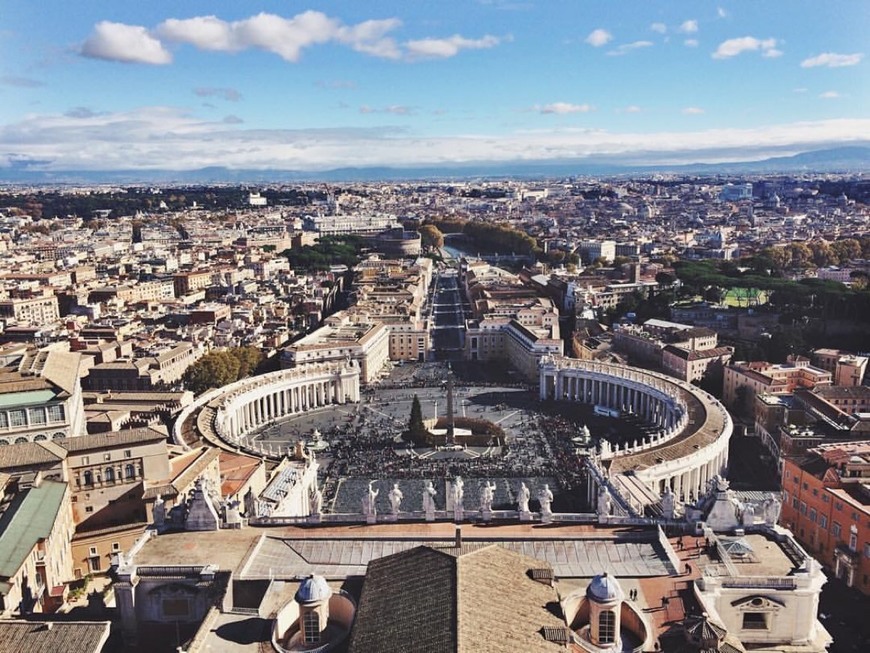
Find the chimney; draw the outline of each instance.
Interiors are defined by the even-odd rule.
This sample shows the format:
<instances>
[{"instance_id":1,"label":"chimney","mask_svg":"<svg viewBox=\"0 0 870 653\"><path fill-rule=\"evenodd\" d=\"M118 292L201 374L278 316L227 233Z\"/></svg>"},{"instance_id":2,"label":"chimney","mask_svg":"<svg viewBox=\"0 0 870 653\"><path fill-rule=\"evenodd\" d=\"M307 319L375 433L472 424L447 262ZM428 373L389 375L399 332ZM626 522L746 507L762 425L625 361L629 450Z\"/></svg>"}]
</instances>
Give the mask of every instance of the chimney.
<instances>
[{"instance_id":1,"label":"chimney","mask_svg":"<svg viewBox=\"0 0 870 653\"><path fill-rule=\"evenodd\" d=\"M457 526L455 530L455 546L456 548L460 548L462 544L462 538L461 527Z\"/></svg>"}]
</instances>

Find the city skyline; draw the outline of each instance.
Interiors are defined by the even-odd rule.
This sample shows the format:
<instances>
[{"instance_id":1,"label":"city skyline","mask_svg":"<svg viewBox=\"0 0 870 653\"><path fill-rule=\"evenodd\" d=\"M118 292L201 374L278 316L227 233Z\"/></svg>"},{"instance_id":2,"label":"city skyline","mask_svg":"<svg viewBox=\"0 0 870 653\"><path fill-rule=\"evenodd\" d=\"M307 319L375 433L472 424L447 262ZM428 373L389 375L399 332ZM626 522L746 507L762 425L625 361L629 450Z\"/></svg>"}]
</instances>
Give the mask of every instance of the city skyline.
<instances>
[{"instance_id":1,"label":"city skyline","mask_svg":"<svg viewBox=\"0 0 870 653\"><path fill-rule=\"evenodd\" d=\"M161 1L142 6L94 1L71 12L53 0L34 6L15 0L8 4L0 40L0 167L39 170L188 170L209 167L314 171L345 167L448 166L473 162L540 162L602 158L631 164L655 161L665 164L755 159L859 142L870 133L865 37L870 11L865 3L847 0L826 4L824 13L809 2L790 3L787 14L780 3L586 3L491 0L433 5L332 2L246 4L191 2L181 7Z\"/></svg>"}]
</instances>

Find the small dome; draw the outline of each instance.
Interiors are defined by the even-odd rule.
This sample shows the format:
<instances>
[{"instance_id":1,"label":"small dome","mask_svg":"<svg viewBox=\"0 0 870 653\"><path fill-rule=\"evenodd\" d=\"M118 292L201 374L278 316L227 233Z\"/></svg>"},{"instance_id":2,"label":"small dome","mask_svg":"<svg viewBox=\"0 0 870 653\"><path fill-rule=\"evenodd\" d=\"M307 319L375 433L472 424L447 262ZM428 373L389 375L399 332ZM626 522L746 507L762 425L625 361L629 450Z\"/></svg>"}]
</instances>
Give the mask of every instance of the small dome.
<instances>
[{"instance_id":1,"label":"small dome","mask_svg":"<svg viewBox=\"0 0 870 653\"><path fill-rule=\"evenodd\" d=\"M306 604L315 603L328 600L333 593L332 589L328 586L326 579L321 576L313 575L302 581L295 595L295 601L301 604Z\"/></svg>"},{"instance_id":2,"label":"small dome","mask_svg":"<svg viewBox=\"0 0 870 653\"><path fill-rule=\"evenodd\" d=\"M587 588L586 595L589 599L600 602L604 602L624 599L624 594L620 586L615 577L609 575L606 572L594 577Z\"/></svg>"}]
</instances>

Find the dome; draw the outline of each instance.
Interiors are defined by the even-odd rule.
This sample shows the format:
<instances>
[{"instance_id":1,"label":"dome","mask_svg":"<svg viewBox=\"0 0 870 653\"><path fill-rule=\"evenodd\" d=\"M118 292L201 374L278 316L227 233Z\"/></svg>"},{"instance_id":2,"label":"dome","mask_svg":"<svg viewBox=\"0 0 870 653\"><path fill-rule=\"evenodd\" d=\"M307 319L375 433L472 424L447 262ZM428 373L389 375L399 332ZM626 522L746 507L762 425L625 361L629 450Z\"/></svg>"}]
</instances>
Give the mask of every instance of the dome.
<instances>
[{"instance_id":1,"label":"dome","mask_svg":"<svg viewBox=\"0 0 870 653\"><path fill-rule=\"evenodd\" d=\"M586 595L589 599L600 602L604 602L624 599L624 595L620 586L615 577L608 575L606 572L594 577L587 588Z\"/></svg>"},{"instance_id":2,"label":"dome","mask_svg":"<svg viewBox=\"0 0 870 653\"><path fill-rule=\"evenodd\" d=\"M315 603L328 600L333 593L332 589L328 585L326 580L323 576L312 575L301 582L298 590L295 595L295 601L301 604L306 604Z\"/></svg>"},{"instance_id":3,"label":"dome","mask_svg":"<svg viewBox=\"0 0 870 653\"><path fill-rule=\"evenodd\" d=\"M700 647L704 650L718 650L720 644L724 639L727 633L725 629L711 621L706 613L699 616L691 616L686 618L683 625L686 639L687 642L694 644Z\"/></svg>"}]
</instances>

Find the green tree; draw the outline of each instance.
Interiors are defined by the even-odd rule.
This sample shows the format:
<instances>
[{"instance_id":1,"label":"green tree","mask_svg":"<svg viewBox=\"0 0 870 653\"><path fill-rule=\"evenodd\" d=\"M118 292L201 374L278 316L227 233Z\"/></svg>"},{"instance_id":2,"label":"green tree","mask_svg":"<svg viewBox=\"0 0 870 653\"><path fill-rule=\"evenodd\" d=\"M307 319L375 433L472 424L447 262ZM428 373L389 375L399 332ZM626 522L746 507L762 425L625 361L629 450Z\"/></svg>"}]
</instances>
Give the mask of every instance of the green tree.
<instances>
[{"instance_id":1,"label":"green tree","mask_svg":"<svg viewBox=\"0 0 870 653\"><path fill-rule=\"evenodd\" d=\"M191 365L186 371L183 378L186 387L197 395L211 388L218 388L233 382L239 378L240 360L227 351L215 351L207 354Z\"/></svg>"},{"instance_id":2,"label":"green tree","mask_svg":"<svg viewBox=\"0 0 870 653\"><path fill-rule=\"evenodd\" d=\"M408 428L406 435L406 439L418 445L425 444L429 434L423 422L422 410L419 398L416 393L413 397Z\"/></svg>"},{"instance_id":3,"label":"green tree","mask_svg":"<svg viewBox=\"0 0 870 653\"><path fill-rule=\"evenodd\" d=\"M263 354L255 347L248 346L244 347L232 348L227 350L210 352L191 365L186 371L183 378L186 388L198 394L212 388L218 388L248 376L253 373L263 360Z\"/></svg>"},{"instance_id":4,"label":"green tree","mask_svg":"<svg viewBox=\"0 0 870 653\"><path fill-rule=\"evenodd\" d=\"M859 241L853 238L849 238L832 242L831 249L837 257L841 265L846 264L852 260L861 257L862 251L861 245Z\"/></svg>"},{"instance_id":5,"label":"green tree","mask_svg":"<svg viewBox=\"0 0 870 653\"><path fill-rule=\"evenodd\" d=\"M441 248L444 244L444 237L442 232L434 224L427 224L420 227L419 231L421 235L421 243L424 248Z\"/></svg>"}]
</instances>

